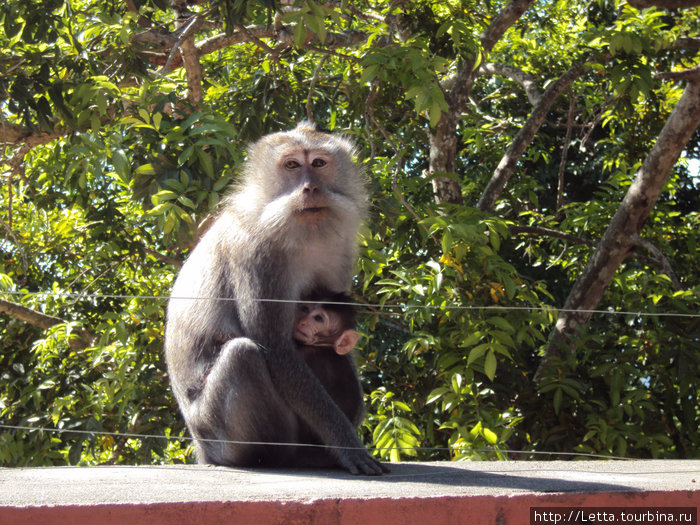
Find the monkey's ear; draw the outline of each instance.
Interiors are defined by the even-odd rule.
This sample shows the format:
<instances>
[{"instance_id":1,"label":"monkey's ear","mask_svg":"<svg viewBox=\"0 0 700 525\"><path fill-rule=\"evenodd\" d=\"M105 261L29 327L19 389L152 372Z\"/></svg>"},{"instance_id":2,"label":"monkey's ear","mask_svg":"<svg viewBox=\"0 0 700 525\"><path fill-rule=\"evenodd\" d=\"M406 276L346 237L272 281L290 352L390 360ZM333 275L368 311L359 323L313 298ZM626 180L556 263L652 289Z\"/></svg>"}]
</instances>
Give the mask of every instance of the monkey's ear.
<instances>
[{"instance_id":1,"label":"monkey's ear","mask_svg":"<svg viewBox=\"0 0 700 525\"><path fill-rule=\"evenodd\" d=\"M341 355L345 355L353 350L357 342L361 337L361 336L358 332L354 330L349 329L342 332L335 342L334 347L337 354Z\"/></svg>"}]
</instances>

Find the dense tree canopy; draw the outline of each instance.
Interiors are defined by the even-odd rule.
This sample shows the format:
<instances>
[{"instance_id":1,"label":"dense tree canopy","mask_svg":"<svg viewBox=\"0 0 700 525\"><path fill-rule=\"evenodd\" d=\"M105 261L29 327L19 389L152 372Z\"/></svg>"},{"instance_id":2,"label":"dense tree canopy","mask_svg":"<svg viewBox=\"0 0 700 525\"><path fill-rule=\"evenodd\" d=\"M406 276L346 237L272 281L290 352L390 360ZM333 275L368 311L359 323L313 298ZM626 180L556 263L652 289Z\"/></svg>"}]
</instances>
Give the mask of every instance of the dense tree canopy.
<instances>
[{"instance_id":1,"label":"dense tree canopy","mask_svg":"<svg viewBox=\"0 0 700 525\"><path fill-rule=\"evenodd\" d=\"M164 307L174 275L237 175L248 142L307 118L320 128L353 137L371 190L372 206L362 235L354 294L363 307L358 358L368 409L362 436L381 459L433 459L526 458L538 452L570 452L637 457L696 458L700 449L700 175L700 2L689 0L494 1L370 0L7 0L0 8L0 424L0 465L34 465L193 461L183 425L170 392L162 356Z\"/></svg>"}]
</instances>

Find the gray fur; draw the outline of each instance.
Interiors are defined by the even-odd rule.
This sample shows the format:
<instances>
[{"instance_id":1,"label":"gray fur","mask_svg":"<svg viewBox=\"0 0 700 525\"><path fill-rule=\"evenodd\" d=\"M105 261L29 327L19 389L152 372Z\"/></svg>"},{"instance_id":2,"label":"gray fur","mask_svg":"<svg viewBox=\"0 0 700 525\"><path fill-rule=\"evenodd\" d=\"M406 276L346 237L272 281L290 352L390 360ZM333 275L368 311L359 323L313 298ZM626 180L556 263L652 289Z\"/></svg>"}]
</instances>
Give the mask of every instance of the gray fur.
<instances>
[{"instance_id":1,"label":"gray fur","mask_svg":"<svg viewBox=\"0 0 700 525\"><path fill-rule=\"evenodd\" d=\"M355 426L343 413L296 350L292 337L295 317L294 303L262 302L257 299L296 300L318 286L337 292L348 291L356 258L356 235L367 206L363 180L353 161L353 146L342 138L318 132L305 123L291 131L268 135L252 146L240 183L226 202L216 220L191 253L176 280L168 306L165 336L165 354L173 391L195 442L198 462L244 466L340 466L356 474L380 474L384 468L368 454L357 437ZM342 448L308 450L304 447L210 443L198 439L298 443L301 426L307 425L324 444ZM316 169L304 163L304 171L289 170L285 158L315 158L311 151L329 161L327 167ZM321 198L324 212L317 215L308 211ZM322 220L299 220L310 215Z\"/></svg>"}]
</instances>

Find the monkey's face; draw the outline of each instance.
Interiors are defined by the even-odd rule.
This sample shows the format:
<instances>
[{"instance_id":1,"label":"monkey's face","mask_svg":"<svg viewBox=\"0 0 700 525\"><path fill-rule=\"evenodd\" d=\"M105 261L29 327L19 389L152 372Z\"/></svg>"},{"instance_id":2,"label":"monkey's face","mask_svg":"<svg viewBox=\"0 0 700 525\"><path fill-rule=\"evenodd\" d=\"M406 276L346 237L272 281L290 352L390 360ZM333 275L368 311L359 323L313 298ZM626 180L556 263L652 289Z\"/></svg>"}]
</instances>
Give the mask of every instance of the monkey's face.
<instances>
[{"instance_id":1,"label":"monkey's face","mask_svg":"<svg viewBox=\"0 0 700 525\"><path fill-rule=\"evenodd\" d=\"M233 195L231 208L261 234L272 237L294 249L300 247L302 242L313 239L344 244L354 240L358 226L364 215L368 202L363 178L353 160L354 150L352 144L340 136L317 132L307 123L302 123L293 130L267 135L250 147L246 168L237 192Z\"/></svg>"},{"instance_id":2,"label":"monkey's face","mask_svg":"<svg viewBox=\"0 0 700 525\"><path fill-rule=\"evenodd\" d=\"M283 195L289 195L288 206L293 218L307 225L315 225L325 221L333 206L332 195L332 189L335 184L335 177L336 169L333 156L328 152L319 149L303 150L294 149L281 154L277 169L278 178Z\"/></svg>"},{"instance_id":3,"label":"monkey's face","mask_svg":"<svg viewBox=\"0 0 700 525\"><path fill-rule=\"evenodd\" d=\"M330 311L317 304L301 304L299 307L299 319L296 324L293 337L296 341L305 345L316 346L333 346L343 329L340 317L336 312Z\"/></svg>"}]
</instances>

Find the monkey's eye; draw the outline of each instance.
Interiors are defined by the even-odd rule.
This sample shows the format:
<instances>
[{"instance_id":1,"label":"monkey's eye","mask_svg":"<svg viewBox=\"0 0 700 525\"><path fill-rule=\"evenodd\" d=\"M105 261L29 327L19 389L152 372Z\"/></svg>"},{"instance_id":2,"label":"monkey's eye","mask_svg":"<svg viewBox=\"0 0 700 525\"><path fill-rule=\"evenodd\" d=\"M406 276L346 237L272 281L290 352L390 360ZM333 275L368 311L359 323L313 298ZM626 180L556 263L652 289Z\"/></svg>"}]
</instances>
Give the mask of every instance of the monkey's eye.
<instances>
[{"instance_id":1,"label":"monkey's eye","mask_svg":"<svg viewBox=\"0 0 700 525\"><path fill-rule=\"evenodd\" d=\"M319 323L320 323L324 322L324 318L322 315L318 314L317 314L313 316L313 320Z\"/></svg>"},{"instance_id":2,"label":"monkey's eye","mask_svg":"<svg viewBox=\"0 0 700 525\"><path fill-rule=\"evenodd\" d=\"M285 161L285 168L289 170L292 170L300 167L302 165L297 161L292 159Z\"/></svg>"},{"instance_id":3,"label":"monkey's eye","mask_svg":"<svg viewBox=\"0 0 700 525\"><path fill-rule=\"evenodd\" d=\"M302 313L304 314L308 314L310 310L308 306L306 305L301 305L299 308Z\"/></svg>"},{"instance_id":4,"label":"monkey's eye","mask_svg":"<svg viewBox=\"0 0 700 525\"><path fill-rule=\"evenodd\" d=\"M327 163L324 159L318 158L317 158L312 161L312 165L313 167L318 168L323 167L327 165Z\"/></svg>"}]
</instances>

